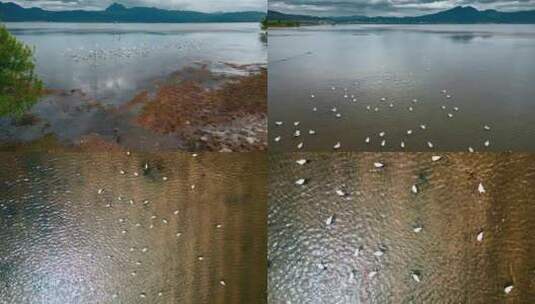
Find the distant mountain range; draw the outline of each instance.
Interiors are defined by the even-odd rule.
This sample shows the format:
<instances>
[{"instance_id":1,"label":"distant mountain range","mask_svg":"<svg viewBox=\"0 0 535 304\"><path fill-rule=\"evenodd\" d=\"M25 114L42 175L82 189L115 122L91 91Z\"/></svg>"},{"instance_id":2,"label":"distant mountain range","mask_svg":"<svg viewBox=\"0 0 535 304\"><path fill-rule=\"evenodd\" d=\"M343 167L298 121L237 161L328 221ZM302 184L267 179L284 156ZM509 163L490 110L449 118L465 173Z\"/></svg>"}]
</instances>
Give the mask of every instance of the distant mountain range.
<instances>
[{"instance_id":1,"label":"distant mountain range","mask_svg":"<svg viewBox=\"0 0 535 304\"><path fill-rule=\"evenodd\" d=\"M0 21L11 22L39 21L54 22L127 22L132 23L136 22L157 23L175 23L198 22L260 22L267 14L263 12L247 11L241 12L205 13L193 11L181 11L167 10L150 7L138 7L128 8L120 4L114 3L106 9L102 11L87 11L83 10L63 11L49 11L38 8L24 8L14 3L9 2L5 3L0 2Z\"/></svg>"},{"instance_id":2,"label":"distant mountain range","mask_svg":"<svg viewBox=\"0 0 535 304\"><path fill-rule=\"evenodd\" d=\"M412 17L381 17L353 16L331 17L323 17L303 15L296 15L286 14L274 11L268 11L268 18L271 22L279 20L284 21L293 21L302 24L320 24L325 23L329 24L344 23L383 24L466 24L489 23L524 24L535 24L535 10L512 12L501 12L494 10L486 10L482 11L470 6L457 6L457 7L444 11L432 14Z\"/></svg>"}]
</instances>

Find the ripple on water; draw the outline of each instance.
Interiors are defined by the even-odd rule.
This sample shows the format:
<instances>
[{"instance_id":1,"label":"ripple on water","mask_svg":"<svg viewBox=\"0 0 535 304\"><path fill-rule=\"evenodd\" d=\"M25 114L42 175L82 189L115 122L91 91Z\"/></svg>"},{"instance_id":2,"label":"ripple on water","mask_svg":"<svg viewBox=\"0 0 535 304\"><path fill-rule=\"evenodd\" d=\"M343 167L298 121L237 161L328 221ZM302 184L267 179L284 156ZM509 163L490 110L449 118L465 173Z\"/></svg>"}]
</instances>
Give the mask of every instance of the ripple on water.
<instances>
[{"instance_id":1,"label":"ripple on water","mask_svg":"<svg viewBox=\"0 0 535 304\"><path fill-rule=\"evenodd\" d=\"M214 298L224 299L228 303L262 303L265 293L265 240L266 184L265 160L263 155L202 154L197 157L187 154L94 154L0 154L0 302L13 303L137 303L142 300L152 303L196 302L205 303Z\"/></svg>"},{"instance_id":2,"label":"ripple on water","mask_svg":"<svg viewBox=\"0 0 535 304\"><path fill-rule=\"evenodd\" d=\"M293 154L273 154L270 158L269 176L268 251L268 299L274 303L407 303L411 302L448 303L489 303L500 302L508 298L524 303L534 298L533 282L535 237L531 233L535 227L535 206L531 202L535 196L535 155L522 154L338 153L297 153ZM305 186L294 185L296 179L308 180Z\"/></svg>"}]
</instances>

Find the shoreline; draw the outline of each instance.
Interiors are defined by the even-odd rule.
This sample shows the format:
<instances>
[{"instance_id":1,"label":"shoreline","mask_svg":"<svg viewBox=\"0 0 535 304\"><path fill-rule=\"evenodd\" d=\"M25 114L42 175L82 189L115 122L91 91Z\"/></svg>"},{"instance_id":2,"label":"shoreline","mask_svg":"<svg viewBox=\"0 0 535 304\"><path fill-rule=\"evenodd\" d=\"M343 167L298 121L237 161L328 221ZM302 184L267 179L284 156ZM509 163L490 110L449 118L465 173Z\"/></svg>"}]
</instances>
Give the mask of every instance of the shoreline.
<instances>
[{"instance_id":1,"label":"shoreline","mask_svg":"<svg viewBox=\"0 0 535 304\"><path fill-rule=\"evenodd\" d=\"M65 90L46 88L46 93L34 107L18 119L11 119L7 124L9 128L0 135L3 142L0 146L0 151L30 151L34 150L59 151L123 151L127 150L142 151L233 151L238 152L267 150L267 70L265 64L248 64L244 65L224 62L230 71L215 71L209 68L207 63L195 63L161 78L155 79L143 90L136 93L133 98L117 106L109 106L89 97L80 89ZM247 111L240 110L243 102L255 106ZM64 129L76 123L84 127L76 126L70 130ZM240 98L246 92L249 99Z\"/></svg>"}]
</instances>

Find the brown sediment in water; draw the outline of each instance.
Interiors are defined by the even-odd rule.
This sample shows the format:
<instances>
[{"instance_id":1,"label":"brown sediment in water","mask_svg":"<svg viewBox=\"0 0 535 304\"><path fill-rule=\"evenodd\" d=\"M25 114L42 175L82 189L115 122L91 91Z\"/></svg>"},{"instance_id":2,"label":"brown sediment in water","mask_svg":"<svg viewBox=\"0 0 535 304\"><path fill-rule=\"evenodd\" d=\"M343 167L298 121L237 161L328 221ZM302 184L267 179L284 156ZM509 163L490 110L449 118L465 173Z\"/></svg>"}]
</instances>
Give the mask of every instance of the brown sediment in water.
<instances>
[{"instance_id":1,"label":"brown sediment in water","mask_svg":"<svg viewBox=\"0 0 535 304\"><path fill-rule=\"evenodd\" d=\"M265 303L266 277L266 210L267 194L265 187L267 172L265 155L260 153L237 154L217 153L203 153L197 157L179 153L88 153L19 154L5 153L0 164L0 183L3 187L4 205L0 209L2 252L6 267L0 267L0 292L2 299L10 303L35 303L44 298L63 303L140 303L140 295L144 295L146 303ZM44 282L42 273L47 273L54 280L62 280L63 284L46 284L45 288L31 288Z\"/></svg>"},{"instance_id":2,"label":"brown sediment in water","mask_svg":"<svg viewBox=\"0 0 535 304\"><path fill-rule=\"evenodd\" d=\"M36 152L66 152L71 151L72 148L70 148L60 143L56 137L52 134L48 134L39 139L29 142L5 143L0 145L0 152L15 152L19 153Z\"/></svg>"},{"instance_id":3,"label":"brown sediment in water","mask_svg":"<svg viewBox=\"0 0 535 304\"><path fill-rule=\"evenodd\" d=\"M31 113L25 113L18 117L14 120L14 124L18 126L26 126L35 125L40 122L41 119L36 115Z\"/></svg>"},{"instance_id":4,"label":"brown sediment in water","mask_svg":"<svg viewBox=\"0 0 535 304\"><path fill-rule=\"evenodd\" d=\"M5 134L8 141L0 144L0 151L84 151L91 152L100 151L109 152L123 149L143 150L150 146L152 150L223 151L252 151L265 150L267 146L267 71L257 66L243 66L243 70L235 68L233 73L216 73L205 64L198 64L175 72L164 78L155 80L131 100L118 106L107 105L77 89L73 90L46 89L44 97L37 109L12 122ZM77 124L73 131L65 132L57 131L72 124ZM29 142L27 138L36 138Z\"/></svg>"},{"instance_id":5,"label":"brown sediment in water","mask_svg":"<svg viewBox=\"0 0 535 304\"><path fill-rule=\"evenodd\" d=\"M69 90L53 88L43 88L41 91L41 95L44 96L52 95L61 96L66 96L70 95L79 94L82 96L84 96L87 94L80 89L73 89Z\"/></svg>"},{"instance_id":6,"label":"brown sediment in water","mask_svg":"<svg viewBox=\"0 0 535 304\"><path fill-rule=\"evenodd\" d=\"M111 141L106 140L97 134L91 134L83 137L82 138L73 149L81 151L90 152L96 151L105 152L119 152L125 150L118 143Z\"/></svg>"},{"instance_id":7,"label":"brown sediment in water","mask_svg":"<svg viewBox=\"0 0 535 304\"><path fill-rule=\"evenodd\" d=\"M271 155L269 177L268 256L270 261L268 302L314 302L329 303L348 302L340 299L353 299L353 303L406 303L410 302L449 303L528 303L534 296L535 263L533 258L535 251L533 234L535 209L531 201L535 194L535 176L534 155L518 153L301 153L289 155ZM306 184L299 186L294 183L298 178L306 178ZM503 289L512 283L514 290L509 294ZM306 165L295 164L298 159L307 159ZM379 248L385 248L380 256L374 255ZM385 165L379 169L374 166L375 161ZM433 162L432 155L440 155L441 159ZM376 276L369 278L370 271L376 271ZM477 187L480 183L484 186L484 193ZM415 194L410 188L414 185L418 186ZM333 215L336 220L326 223ZM421 232L414 231L415 227L421 227ZM419 275L417 280L412 276L415 272ZM337 194L336 190L342 190L344 195Z\"/></svg>"},{"instance_id":8,"label":"brown sediment in water","mask_svg":"<svg viewBox=\"0 0 535 304\"><path fill-rule=\"evenodd\" d=\"M66 152L117 152L125 150L120 145L112 141L108 141L96 134L92 134L84 136L75 144L69 145L62 143L52 134L48 134L43 137L35 141L22 143L12 143L0 145L0 151L5 152L15 152L19 153L36 152L42 153L47 152L59 153Z\"/></svg>"},{"instance_id":9,"label":"brown sediment in water","mask_svg":"<svg viewBox=\"0 0 535 304\"><path fill-rule=\"evenodd\" d=\"M267 70L262 68L259 72L246 76L237 77L224 83L218 87L210 89L206 88L197 80L188 80L176 83L171 82L161 85L152 98L145 92L140 93L129 103L129 107L142 103L144 104L140 114L136 120L140 125L156 132L164 134L175 133L184 138L193 149L244 151L251 150L264 150L267 146L267 128L266 124L267 102ZM229 132L233 123L242 123L242 132Z\"/></svg>"}]
</instances>

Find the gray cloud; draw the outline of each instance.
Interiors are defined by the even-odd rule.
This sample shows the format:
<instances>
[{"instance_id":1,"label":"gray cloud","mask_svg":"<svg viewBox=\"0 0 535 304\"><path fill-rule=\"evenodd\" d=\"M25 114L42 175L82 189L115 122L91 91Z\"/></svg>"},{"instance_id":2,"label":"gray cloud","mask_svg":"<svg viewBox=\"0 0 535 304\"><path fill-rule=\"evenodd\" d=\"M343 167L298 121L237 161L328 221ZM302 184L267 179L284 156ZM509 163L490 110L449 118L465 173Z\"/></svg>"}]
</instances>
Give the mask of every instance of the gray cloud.
<instances>
[{"instance_id":1,"label":"gray cloud","mask_svg":"<svg viewBox=\"0 0 535 304\"><path fill-rule=\"evenodd\" d=\"M362 15L373 16L402 16L426 14L436 12L454 7L460 5L470 5L480 9L495 9L503 11L513 11L520 10L535 9L535 0L269 0L269 9L294 14L305 14L321 16Z\"/></svg>"},{"instance_id":2,"label":"gray cloud","mask_svg":"<svg viewBox=\"0 0 535 304\"><path fill-rule=\"evenodd\" d=\"M64 10L75 9L98 10L105 8L114 2L120 3L128 7L139 6L149 6L167 9L188 10L193 10L206 12L227 11L243 11L247 10L266 11L266 0L0 0L6 2L14 2L24 7L38 7L51 10Z\"/></svg>"}]
</instances>

